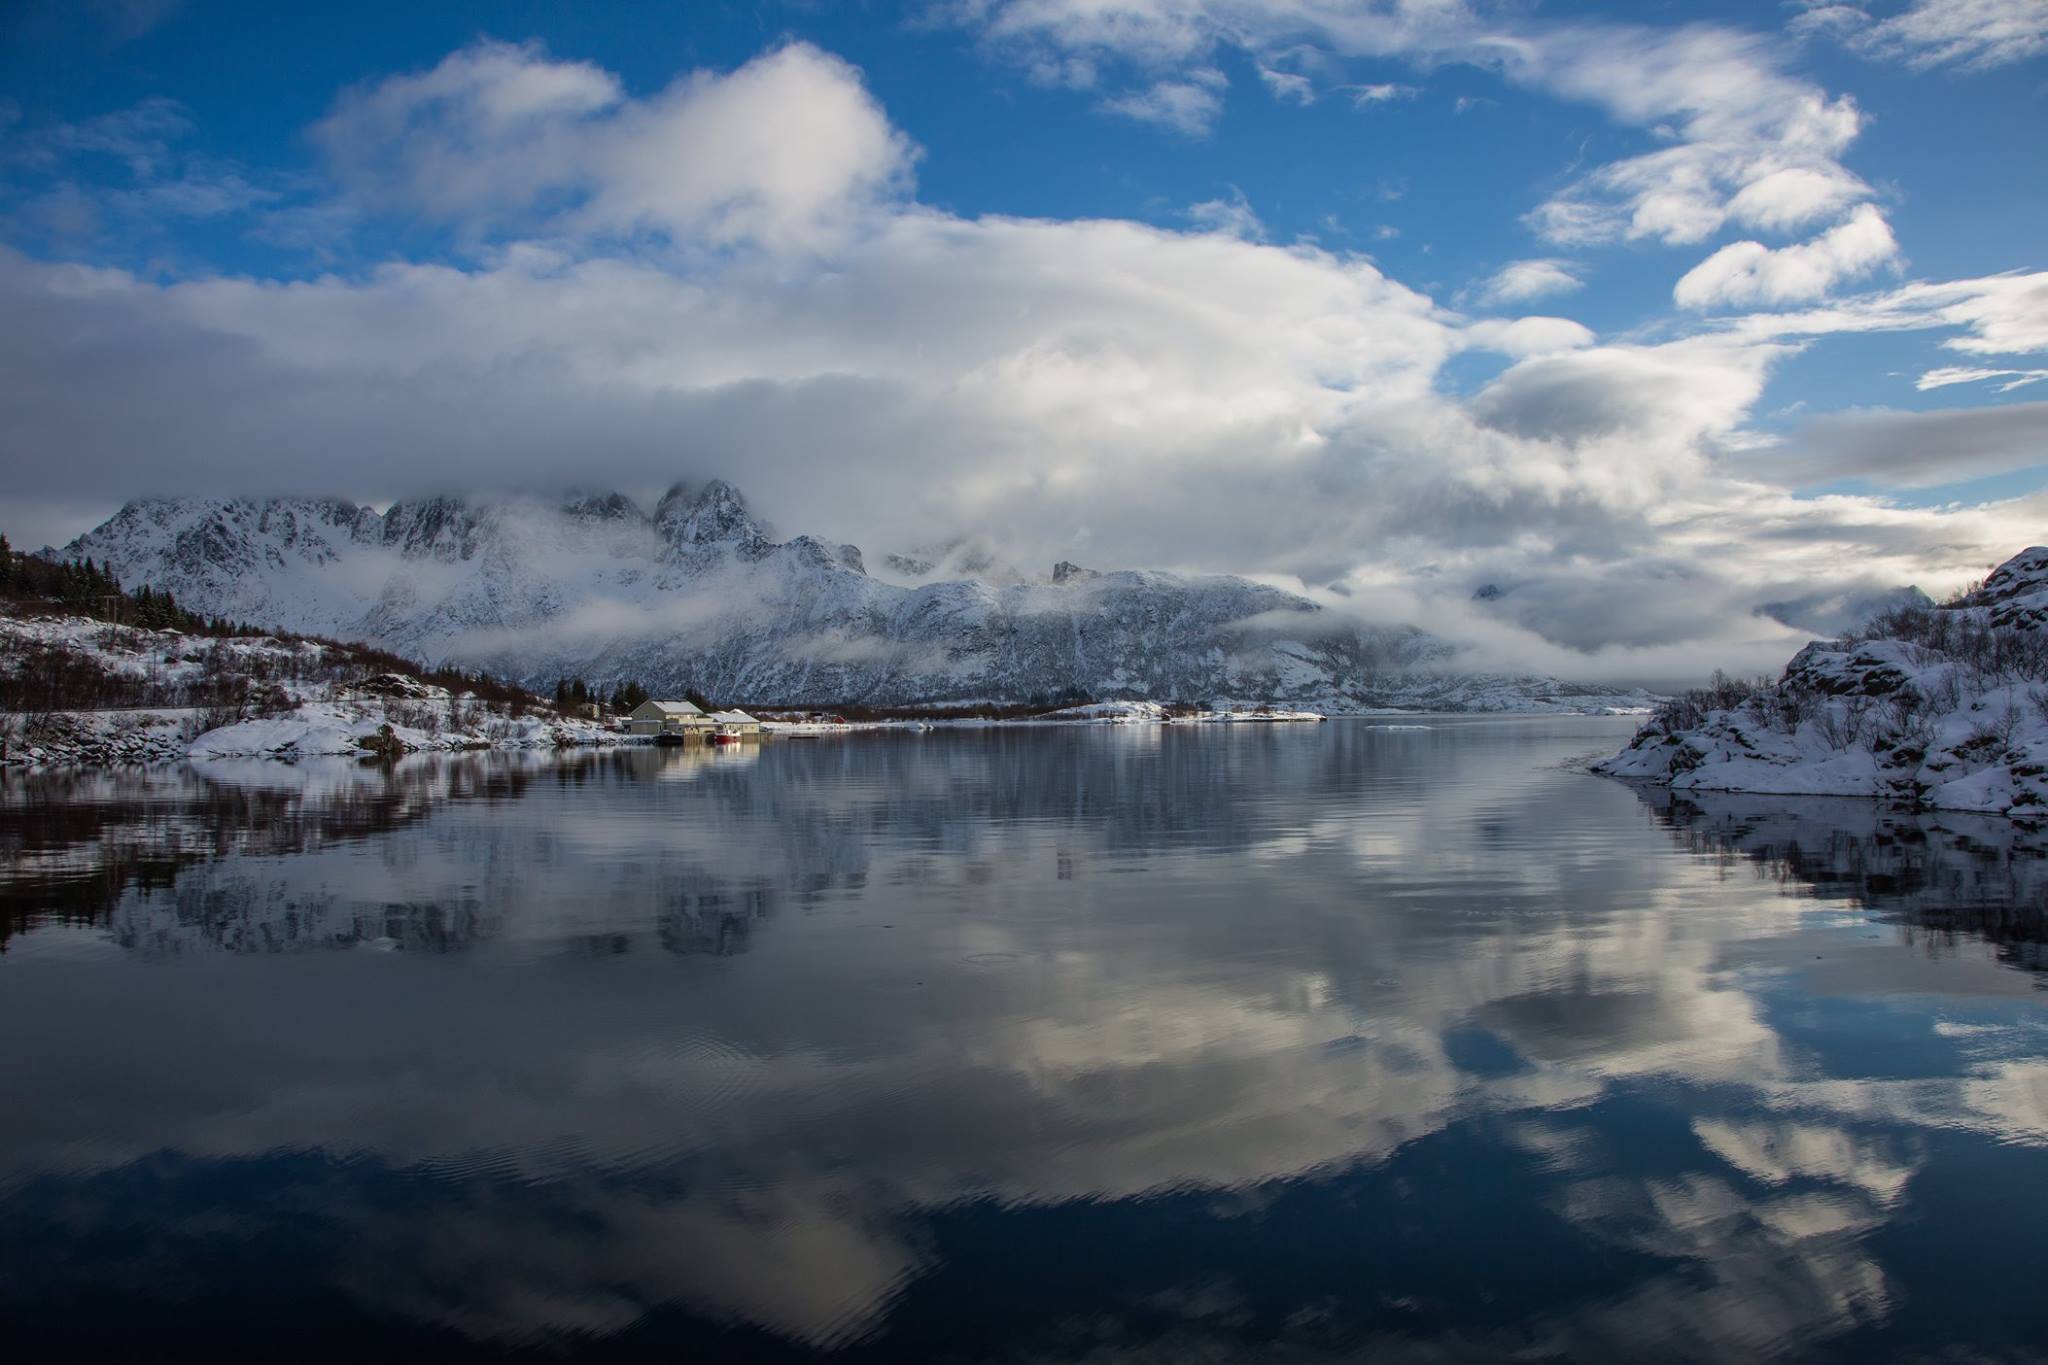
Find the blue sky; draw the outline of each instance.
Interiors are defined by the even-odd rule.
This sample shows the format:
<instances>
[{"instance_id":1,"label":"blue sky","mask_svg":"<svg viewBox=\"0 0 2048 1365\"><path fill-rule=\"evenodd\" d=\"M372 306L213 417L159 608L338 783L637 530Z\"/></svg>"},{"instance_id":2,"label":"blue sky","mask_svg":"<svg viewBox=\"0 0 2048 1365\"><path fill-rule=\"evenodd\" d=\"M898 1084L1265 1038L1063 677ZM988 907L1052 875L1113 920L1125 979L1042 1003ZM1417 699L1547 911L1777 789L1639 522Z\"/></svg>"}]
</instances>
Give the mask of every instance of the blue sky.
<instances>
[{"instance_id":1,"label":"blue sky","mask_svg":"<svg viewBox=\"0 0 2048 1365\"><path fill-rule=\"evenodd\" d=\"M0 238L14 372L0 448L22 470L17 539L75 532L133 492L333 492L374 501L421 490L605 482L643 493L678 475L732 477L782 525L888 545L973 534L1018 555L1240 571L1409 614L1476 579L1520 584L1496 622L1502 650L1650 651L1699 643L1670 613L1709 604L1722 645L1777 647L1755 604L1959 579L2039 536L2048 405L2048 1L1998 0L1609 5L1423 0L956 0L927 4L360 4L342 8L131 0L77 6L29 0L0 21ZM1612 612L1617 583L1671 583L1658 610Z\"/></svg>"}]
</instances>

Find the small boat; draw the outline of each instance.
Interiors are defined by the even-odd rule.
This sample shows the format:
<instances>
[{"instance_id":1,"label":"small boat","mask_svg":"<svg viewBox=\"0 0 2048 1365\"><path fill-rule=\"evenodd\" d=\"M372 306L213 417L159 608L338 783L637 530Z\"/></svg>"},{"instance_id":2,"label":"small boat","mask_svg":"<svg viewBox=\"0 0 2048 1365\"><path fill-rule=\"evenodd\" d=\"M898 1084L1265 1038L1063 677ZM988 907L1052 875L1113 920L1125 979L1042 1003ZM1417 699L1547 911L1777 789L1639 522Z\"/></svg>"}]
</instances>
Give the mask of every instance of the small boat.
<instances>
[{"instance_id":1,"label":"small boat","mask_svg":"<svg viewBox=\"0 0 2048 1365\"><path fill-rule=\"evenodd\" d=\"M721 727L712 733L709 741L714 744L737 744L741 742L741 736L736 729Z\"/></svg>"}]
</instances>

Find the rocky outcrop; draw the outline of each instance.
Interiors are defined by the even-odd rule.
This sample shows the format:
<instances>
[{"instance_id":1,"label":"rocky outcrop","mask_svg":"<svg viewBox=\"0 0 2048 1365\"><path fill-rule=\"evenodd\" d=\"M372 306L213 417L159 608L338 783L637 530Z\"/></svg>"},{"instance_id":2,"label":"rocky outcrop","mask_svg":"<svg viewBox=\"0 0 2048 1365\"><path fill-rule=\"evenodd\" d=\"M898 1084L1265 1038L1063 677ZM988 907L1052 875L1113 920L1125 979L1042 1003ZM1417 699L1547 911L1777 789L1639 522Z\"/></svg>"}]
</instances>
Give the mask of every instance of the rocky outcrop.
<instances>
[{"instance_id":1,"label":"rocky outcrop","mask_svg":"<svg viewBox=\"0 0 2048 1365\"><path fill-rule=\"evenodd\" d=\"M1612 775L1687 790L1873 797L1906 806L1992 812L2029 820L2048 817L2048 548L2028 548L1994 571L1981 587L1945 606L1906 605L1878 616L1865 636L1810 644L1793 658L1777 681L1753 689L1731 684L1695 693L1659 709L1626 749L1596 767Z\"/></svg>"}]
</instances>

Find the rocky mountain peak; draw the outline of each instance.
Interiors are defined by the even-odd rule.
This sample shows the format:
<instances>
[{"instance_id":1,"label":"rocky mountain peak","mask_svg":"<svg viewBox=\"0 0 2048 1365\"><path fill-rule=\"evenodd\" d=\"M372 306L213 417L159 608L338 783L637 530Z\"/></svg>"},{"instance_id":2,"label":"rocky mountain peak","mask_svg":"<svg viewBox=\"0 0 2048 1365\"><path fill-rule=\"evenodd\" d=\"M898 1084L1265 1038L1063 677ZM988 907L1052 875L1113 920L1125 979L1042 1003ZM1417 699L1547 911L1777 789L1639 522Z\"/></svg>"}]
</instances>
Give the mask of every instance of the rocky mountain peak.
<instances>
[{"instance_id":1,"label":"rocky mountain peak","mask_svg":"<svg viewBox=\"0 0 2048 1365\"><path fill-rule=\"evenodd\" d=\"M2034 546L2021 551L1993 570L1970 600L1971 605L1994 605L2048 590L2048 547Z\"/></svg>"},{"instance_id":2,"label":"rocky mountain peak","mask_svg":"<svg viewBox=\"0 0 2048 1365\"><path fill-rule=\"evenodd\" d=\"M754 520L739 492L725 481L714 479L693 494L688 483L677 483L663 496L655 512L655 527L665 540L678 547L730 544L747 551L756 551L767 545L767 538Z\"/></svg>"},{"instance_id":3,"label":"rocky mountain peak","mask_svg":"<svg viewBox=\"0 0 2048 1365\"><path fill-rule=\"evenodd\" d=\"M385 514L381 528L382 542L410 556L429 556L440 559L468 558L473 551L472 538L477 518L463 498L437 496L394 503Z\"/></svg>"},{"instance_id":4,"label":"rocky mountain peak","mask_svg":"<svg viewBox=\"0 0 2048 1365\"><path fill-rule=\"evenodd\" d=\"M631 500L621 493L615 491L607 493L586 493L573 495L564 500L562 511L571 518L582 521L629 521L640 515L639 510Z\"/></svg>"}]
</instances>

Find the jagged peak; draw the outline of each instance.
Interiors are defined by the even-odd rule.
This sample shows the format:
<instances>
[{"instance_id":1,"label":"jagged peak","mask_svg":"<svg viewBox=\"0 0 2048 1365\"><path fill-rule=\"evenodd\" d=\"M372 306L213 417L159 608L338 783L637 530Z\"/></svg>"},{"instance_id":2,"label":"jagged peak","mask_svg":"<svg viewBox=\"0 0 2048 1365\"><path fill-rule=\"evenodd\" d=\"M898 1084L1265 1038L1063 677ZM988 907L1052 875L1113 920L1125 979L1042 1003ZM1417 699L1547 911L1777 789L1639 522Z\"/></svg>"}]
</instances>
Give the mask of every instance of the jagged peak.
<instances>
[{"instance_id":1,"label":"jagged peak","mask_svg":"<svg viewBox=\"0 0 2048 1365\"><path fill-rule=\"evenodd\" d=\"M439 545L446 551L460 548L475 530L478 518L468 501L457 496L438 495L418 499L404 500L392 504L383 517L380 533L383 544L396 547L409 554L415 554Z\"/></svg>"},{"instance_id":2,"label":"jagged peak","mask_svg":"<svg viewBox=\"0 0 2048 1365\"><path fill-rule=\"evenodd\" d=\"M722 479L713 479L694 492L686 481L673 485L660 501L655 514L655 526L667 540L679 545L735 544L745 548L757 548L768 542L765 534L753 518L738 490Z\"/></svg>"},{"instance_id":3,"label":"jagged peak","mask_svg":"<svg viewBox=\"0 0 2048 1365\"><path fill-rule=\"evenodd\" d=\"M1055 564L1052 571L1052 583L1061 585L1098 579L1103 576L1098 571L1086 568L1069 561L1062 560Z\"/></svg>"},{"instance_id":4,"label":"jagged peak","mask_svg":"<svg viewBox=\"0 0 2048 1365\"><path fill-rule=\"evenodd\" d=\"M600 521L622 521L631 520L641 515L638 506L624 494L616 491L602 492L592 491L572 493L564 499L561 509L565 515L581 520Z\"/></svg>"}]
</instances>

